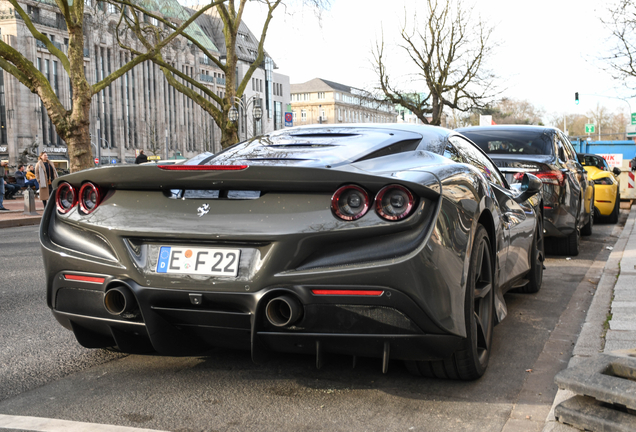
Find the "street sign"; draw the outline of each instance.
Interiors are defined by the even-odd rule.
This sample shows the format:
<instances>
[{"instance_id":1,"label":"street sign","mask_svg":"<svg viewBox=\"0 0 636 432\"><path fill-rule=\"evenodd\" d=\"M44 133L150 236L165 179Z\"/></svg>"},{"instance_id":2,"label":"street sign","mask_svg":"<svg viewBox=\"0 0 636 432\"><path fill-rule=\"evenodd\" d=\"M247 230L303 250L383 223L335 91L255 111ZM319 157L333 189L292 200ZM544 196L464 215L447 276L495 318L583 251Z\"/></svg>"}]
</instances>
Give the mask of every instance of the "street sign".
<instances>
[{"instance_id":1,"label":"street sign","mask_svg":"<svg viewBox=\"0 0 636 432\"><path fill-rule=\"evenodd\" d=\"M285 127L292 127L293 125L293 116L292 112L285 112Z\"/></svg>"},{"instance_id":2,"label":"street sign","mask_svg":"<svg viewBox=\"0 0 636 432\"><path fill-rule=\"evenodd\" d=\"M626 125L626 134L628 138L635 137L636 137L636 125L628 125L630 124Z\"/></svg>"},{"instance_id":3,"label":"street sign","mask_svg":"<svg viewBox=\"0 0 636 432\"><path fill-rule=\"evenodd\" d=\"M116 159L112 159L111 162L111 164L116 164L117 162L117 160Z\"/></svg>"},{"instance_id":4,"label":"street sign","mask_svg":"<svg viewBox=\"0 0 636 432\"><path fill-rule=\"evenodd\" d=\"M96 157L94 160L94 162L97 166L99 163L99 158Z\"/></svg>"},{"instance_id":5,"label":"street sign","mask_svg":"<svg viewBox=\"0 0 636 432\"><path fill-rule=\"evenodd\" d=\"M636 125L636 113L631 113L631 123L632 125Z\"/></svg>"},{"instance_id":6,"label":"street sign","mask_svg":"<svg viewBox=\"0 0 636 432\"><path fill-rule=\"evenodd\" d=\"M585 133L594 133L595 131L595 125L593 124L586 124L585 127Z\"/></svg>"}]
</instances>

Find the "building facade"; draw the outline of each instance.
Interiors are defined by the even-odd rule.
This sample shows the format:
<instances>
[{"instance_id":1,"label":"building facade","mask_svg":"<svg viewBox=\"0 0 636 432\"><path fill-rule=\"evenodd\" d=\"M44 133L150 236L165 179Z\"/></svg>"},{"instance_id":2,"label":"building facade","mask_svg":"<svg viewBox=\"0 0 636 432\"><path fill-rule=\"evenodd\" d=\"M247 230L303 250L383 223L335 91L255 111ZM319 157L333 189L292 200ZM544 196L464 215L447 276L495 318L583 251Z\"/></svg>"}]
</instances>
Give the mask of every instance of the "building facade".
<instances>
[{"instance_id":1,"label":"building facade","mask_svg":"<svg viewBox=\"0 0 636 432\"><path fill-rule=\"evenodd\" d=\"M392 105L388 103L374 99L368 92L352 87L319 78L316 78L304 83L291 85L291 104L294 125L318 124L325 123L331 124L344 123L392 123L397 121L397 115Z\"/></svg>"},{"instance_id":2,"label":"building facade","mask_svg":"<svg viewBox=\"0 0 636 432\"><path fill-rule=\"evenodd\" d=\"M102 164L115 163L133 163L137 152L143 149L147 155L155 155L163 159L178 156L191 157L203 151L219 152L221 134L213 119L201 107L169 85L160 69L149 60L138 65L105 89L93 97L91 105L91 142L94 155ZM22 162L27 154L33 155L46 150L59 168L68 167L65 143L57 135L40 99L10 75L0 69L0 159L8 159L12 165ZM86 0L84 61L85 71L89 84L95 84L131 60L131 53L119 47L115 34L119 12L113 5L93 0ZM71 108L71 90L69 77L56 57L49 53L45 46L33 37L10 3L0 1L0 30L3 40L27 57L48 78L61 101L67 108ZM194 78L221 97L225 97L225 74L193 44L181 37L172 42L163 52L164 58L183 73ZM24 0L19 3L31 17L36 28L47 36L64 54L69 49L65 23L54 0ZM205 19L199 19L186 30L214 56L223 59L224 39L215 40L201 26ZM158 12L178 23L189 18L194 11L182 7L176 0L157 0L155 5ZM144 22L161 27L159 22L145 15ZM271 125L264 120L261 130L268 130ZM289 81L287 77L287 101L289 98ZM265 66L256 70L265 75ZM279 82L285 82L285 76L279 76ZM244 71L239 67L239 79Z\"/></svg>"}]
</instances>

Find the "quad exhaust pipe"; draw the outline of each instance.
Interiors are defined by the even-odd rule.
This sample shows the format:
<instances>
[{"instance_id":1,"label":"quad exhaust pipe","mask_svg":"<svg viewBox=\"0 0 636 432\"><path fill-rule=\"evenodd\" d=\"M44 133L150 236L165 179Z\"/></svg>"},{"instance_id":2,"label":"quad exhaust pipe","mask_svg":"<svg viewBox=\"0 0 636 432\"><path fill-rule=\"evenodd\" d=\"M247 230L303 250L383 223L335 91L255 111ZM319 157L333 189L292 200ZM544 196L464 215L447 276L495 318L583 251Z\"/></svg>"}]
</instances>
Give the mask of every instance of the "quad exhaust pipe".
<instances>
[{"instance_id":1,"label":"quad exhaust pipe","mask_svg":"<svg viewBox=\"0 0 636 432\"><path fill-rule=\"evenodd\" d=\"M303 314L303 307L299 300L292 296L288 295L284 295L273 298L266 304L266 317L271 324L277 327L281 327L290 326L299 321Z\"/></svg>"},{"instance_id":2,"label":"quad exhaust pipe","mask_svg":"<svg viewBox=\"0 0 636 432\"><path fill-rule=\"evenodd\" d=\"M134 318L138 316L139 308L137 301L130 288L124 285L116 285L106 291L103 301L105 309L112 315L121 316L125 318Z\"/></svg>"}]
</instances>

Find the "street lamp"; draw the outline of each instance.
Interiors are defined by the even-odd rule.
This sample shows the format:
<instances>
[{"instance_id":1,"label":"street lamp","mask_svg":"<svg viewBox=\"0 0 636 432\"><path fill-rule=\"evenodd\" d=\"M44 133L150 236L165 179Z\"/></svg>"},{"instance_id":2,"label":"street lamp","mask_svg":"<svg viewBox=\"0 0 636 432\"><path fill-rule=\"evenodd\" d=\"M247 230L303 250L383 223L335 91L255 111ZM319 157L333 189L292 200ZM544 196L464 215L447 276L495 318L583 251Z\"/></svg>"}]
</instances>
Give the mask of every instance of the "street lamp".
<instances>
[{"instance_id":1,"label":"street lamp","mask_svg":"<svg viewBox=\"0 0 636 432\"><path fill-rule=\"evenodd\" d=\"M243 116L243 124L245 128L245 138L248 139L248 132L249 128L247 124L247 113L251 107L252 112L253 126L254 132L253 130L252 136L256 135L256 124L262 119L263 111L260 105L260 99L256 94L247 99L241 98L234 96L234 103L242 108ZM232 122L237 122L239 119L239 112L235 106L232 106L228 113L228 119Z\"/></svg>"}]
</instances>

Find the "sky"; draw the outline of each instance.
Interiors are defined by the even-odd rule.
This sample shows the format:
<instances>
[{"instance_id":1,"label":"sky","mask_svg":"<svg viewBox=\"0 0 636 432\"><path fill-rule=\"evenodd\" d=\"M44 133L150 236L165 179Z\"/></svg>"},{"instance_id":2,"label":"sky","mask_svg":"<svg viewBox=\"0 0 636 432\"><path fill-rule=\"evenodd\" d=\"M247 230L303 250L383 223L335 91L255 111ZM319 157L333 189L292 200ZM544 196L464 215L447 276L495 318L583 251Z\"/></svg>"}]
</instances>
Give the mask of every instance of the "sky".
<instances>
[{"instance_id":1,"label":"sky","mask_svg":"<svg viewBox=\"0 0 636 432\"><path fill-rule=\"evenodd\" d=\"M497 43L487 65L498 77L497 81L501 96L528 101L545 111L544 122L554 115L567 114L584 114L600 105L627 114L636 110L636 98L630 99L631 93L602 68L602 58L610 44L608 31L601 22L601 17L606 16L609 0L536 0L529 2L502 0L481 0L475 3L463 2L472 8L472 19L482 19L494 26L493 41ZM405 14L411 19L417 13L423 22L425 15L424 2L415 0L332 0L331 9L323 13L319 22L312 10L291 6L276 11L266 38L265 48L278 67L278 72L289 76L292 84L305 82L317 77L359 88L371 88L378 82L372 66L372 49L383 33L386 49L394 75L408 71L410 63L395 45ZM254 34L260 35L264 15L257 2L249 1L245 9L244 20ZM576 91L580 93L580 104L576 105L573 98Z\"/></svg>"}]
</instances>

